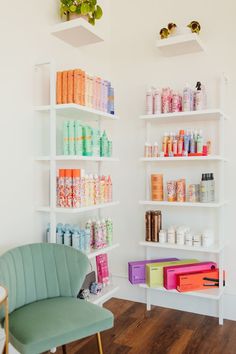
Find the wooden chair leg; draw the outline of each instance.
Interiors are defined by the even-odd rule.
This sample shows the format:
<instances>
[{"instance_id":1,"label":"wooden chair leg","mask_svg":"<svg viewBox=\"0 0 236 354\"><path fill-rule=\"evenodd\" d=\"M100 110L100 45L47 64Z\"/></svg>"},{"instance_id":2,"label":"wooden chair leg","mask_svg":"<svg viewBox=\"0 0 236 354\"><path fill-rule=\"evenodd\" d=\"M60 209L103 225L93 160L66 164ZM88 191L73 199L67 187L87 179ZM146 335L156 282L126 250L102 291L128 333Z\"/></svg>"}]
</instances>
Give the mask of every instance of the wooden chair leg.
<instances>
[{"instance_id":1,"label":"wooden chair leg","mask_svg":"<svg viewBox=\"0 0 236 354\"><path fill-rule=\"evenodd\" d=\"M63 354L67 354L66 345L62 345L62 350Z\"/></svg>"},{"instance_id":2,"label":"wooden chair leg","mask_svg":"<svg viewBox=\"0 0 236 354\"><path fill-rule=\"evenodd\" d=\"M103 354L103 350L102 345L101 336L99 332L97 334L97 342L98 344L99 354Z\"/></svg>"},{"instance_id":3,"label":"wooden chair leg","mask_svg":"<svg viewBox=\"0 0 236 354\"><path fill-rule=\"evenodd\" d=\"M8 354L9 352L9 315L8 302L8 298L6 298L5 303L5 342L4 346L3 351L2 353L4 354Z\"/></svg>"}]
</instances>

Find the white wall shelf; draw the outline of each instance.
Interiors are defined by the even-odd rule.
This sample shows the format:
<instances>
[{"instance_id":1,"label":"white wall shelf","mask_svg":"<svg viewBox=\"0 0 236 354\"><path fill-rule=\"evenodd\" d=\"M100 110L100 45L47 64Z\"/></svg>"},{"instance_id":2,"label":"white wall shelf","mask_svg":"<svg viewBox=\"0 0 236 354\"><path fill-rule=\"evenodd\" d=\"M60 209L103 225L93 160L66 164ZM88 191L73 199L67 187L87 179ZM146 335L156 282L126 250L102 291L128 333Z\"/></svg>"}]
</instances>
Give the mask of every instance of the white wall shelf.
<instances>
[{"instance_id":1,"label":"white wall shelf","mask_svg":"<svg viewBox=\"0 0 236 354\"><path fill-rule=\"evenodd\" d=\"M58 138L57 133L57 118L61 118L60 124L66 119L76 119L88 121L92 121L99 131L103 127L102 120L111 121L118 121L118 116L76 104L66 104L56 105L56 71L53 62L46 62L36 65L36 74L41 66L48 65L48 69L46 73L49 73L50 100L50 104L38 106L34 106L34 111L40 115L39 123L46 115L49 125L49 150L48 155L36 156L35 161L41 161L48 162L50 180L49 193L49 205L36 207L36 211L43 213L48 213L48 217L50 224L50 237L49 242L56 243L56 229L57 223L61 221L62 214L69 216L69 214L75 215L88 212L89 213L96 212L96 216L101 220L103 217L102 209L108 209L119 204L117 201L78 208L61 208L57 207L57 172L58 166L57 161L61 161L61 165L64 169L63 163L67 162L66 167L70 168L74 165L72 162L82 163L87 161L96 163L92 171L98 175L102 175L103 162L111 162L120 161L114 157L109 158L107 157L86 156L57 155L57 142ZM54 28L53 34L75 46L80 46L97 42L101 40L97 35L96 29L82 19L60 24ZM90 301L96 304L102 305L106 301L119 289L115 285L110 285L104 288L99 296L93 295L90 296ZM94 260L97 255L107 253L117 248L120 244L116 243L102 249L92 251L87 255L89 259ZM43 91L43 87L38 91ZM39 166L44 168L46 166Z\"/></svg>"},{"instance_id":2,"label":"white wall shelf","mask_svg":"<svg viewBox=\"0 0 236 354\"><path fill-rule=\"evenodd\" d=\"M115 243L115 244L99 249L94 250L90 252L87 256L89 259L95 258L97 255L107 253L119 247L120 246L119 243Z\"/></svg>"},{"instance_id":3,"label":"white wall shelf","mask_svg":"<svg viewBox=\"0 0 236 354\"><path fill-rule=\"evenodd\" d=\"M173 123L173 122L177 123L187 121L185 122L198 121L219 121L221 118L228 119L227 115L220 109L205 109L207 110L184 112L168 113L164 113L156 115L155 114L149 115L142 115L141 114L140 119L147 120L154 122L161 123Z\"/></svg>"},{"instance_id":4,"label":"white wall shelf","mask_svg":"<svg viewBox=\"0 0 236 354\"><path fill-rule=\"evenodd\" d=\"M91 25L89 22L82 18L78 18L73 20L64 22L54 25L51 31L51 34L56 37L68 44L74 47L79 47L96 43L104 41L96 26Z\"/></svg>"},{"instance_id":5,"label":"white wall shelf","mask_svg":"<svg viewBox=\"0 0 236 354\"><path fill-rule=\"evenodd\" d=\"M187 34L171 36L165 39L158 39L156 43L156 47L166 56L174 56L183 54L187 54L205 51L205 48L201 40L199 35L192 33Z\"/></svg>"},{"instance_id":6,"label":"white wall shelf","mask_svg":"<svg viewBox=\"0 0 236 354\"><path fill-rule=\"evenodd\" d=\"M64 155L57 155L55 158L56 161L82 161L101 162L118 162L119 160L118 158L108 157L102 157L90 156ZM52 157L48 156L39 156L34 160L39 161L50 161Z\"/></svg>"},{"instance_id":7,"label":"white wall shelf","mask_svg":"<svg viewBox=\"0 0 236 354\"><path fill-rule=\"evenodd\" d=\"M143 200L139 202L141 205L160 206L180 207L190 207L209 208L218 208L223 206L227 203L226 201L222 202L203 203L197 202L194 203L190 202L175 202L161 201L157 201Z\"/></svg>"},{"instance_id":8,"label":"white wall shelf","mask_svg":"<svg viewBox=\"0 0 236 354\"><path fill-rule=\"evenodd\" d=\"M51 105L39 106L35 106L34 109L37 112L41 112L43 113L50 112L51 109L55 109L58 116L62 116L67 118L68 119L94 119L107 119L114 120L114 121L119 119L117 115L115 115L88 107L72 103L70 104L58 104L50 106Z\"/></svg>"},{"instance_id":9,"label":"white wall shelf","mask_svg":"<svg viewBox=\"0 0 236 354\"><path fill-rule=\"evenodd\" d=\"M149 287L145 284L140 284L139 286L146 289L150 290L163 292L167 293L178 294L182 296L187 295L187 296L191 296L203 298L217 300L219 300L223 294L224 290L224 288L222 289L217 288L211 289L203 290L192 292L179 292L176 290L167 290L167 289L163 287L151 288Z\"/></svg>"},{"instance_id":10,"label":"white wall shelf","mask_svg":"<svg viewBox=\"0 0 236 354\"><path fill-rule=\"evenodd\" d=\"M60 207L52 208L46 206L44 207L38 207L36 210L39 212L45 212L47 213L52 212L66 214L74 214L92 211L115 206L119 204L119 201L113 201L115 202L100 204L94 205L86 207L76 208L58 208Z\"/></svg>"},{"instance_id":11,"label":"white wall shelf","mask_svg":"<svg viewBox=\"0 0 236 354\"><path fill-rule=\"evenodd\" d=\"M146 185L145 200L138 201L140 205L147 206L151 208L171 207L194 208L204 208L206 213L212 208L216 217L215 221L218 235L217 243L209 248L199 247L193 247L167 243L163 244L151 242L142 241L138 244L145 248L146 259L150 259L150 251L152 251L152 257L155 250L165 249L178 251L178 253L198 252L207 257L211 255L217 257L219 272L219 288L209 289L202 291L179 293L177 290L169 291L164 288L151 289L145 284L140 286L146 289L146 302L147 310L151 309L152 300L150 292L154 290L175 294L195 296L214 300L218 300L218 310L219 324L223 324L223 304L222 295L224 290L223 283L225 235L224 226L224 205L226 204L224 190L225 183L224 176L225 163L219 163L217 167L217 177L218 201L206 203L179 202L155 201L150 200L151 196L150 181L151 168L150 163L171 162L171 165L164 166L173 170L178 165L173 165L174 162L186 162L197 161L206 167L206 162L217 163L225 160L224 145L225 121L229 118L224 112L224 106L227 80L226 76L222 76L220 83L220 109L209 109L198 111L182 112L154 115L141 115L140 117L145 123L145 129L146 141L150 141L152 128L152 124L160 123L164 125L177 123L200 122L205 126L209 122L213 122L219 134L217 140L218 154L206 156L191 156L147 158L143 157L139 160L145 163ZM157 45L164 51L170 55L177 54L179 50L186 49L189 53L196 50L204 50L198 36L195 35L191 36L173 37L158 42ZM187 165L183 170L181 166L184 176L187 170Z\"/></svg>"},{"instance_id":12,"label":"white wall shelf","mask_svg":"<svg viewBox=\"0 0 236 354\"><path fill-rule=\"evenodd\" d=\"M151 242L141 241L139 243L140 246L154 248L166 249L183 250L195 252L212 253L218 254L222 250L224 246L213 245L213 246L207 248L201 247L193 247L184 245L172 244L165 243L163 244L155 242Z\"/></svg>"},{"instance_id":13,"label":"white wall shelf","mask_svg":"<svg viewBox=\"0 0 236 354\"><path fill-rule=\"evenodd\" d=\"M114 285L108 285L102 289L101 293L97 295L90 294L90 297L88 301L94 304L101 305L112 297L119 289L119 287Z\"/></svg>"},{"instance_id":14,"label":"white wall shelf","mask_svg":"<svg viewBox=\"0 0 236 354\"><path fill-rule=\"evenodd\" d=\"M160 157L154 158L156 157L148 158L144 158L146 157L140 158L140 161L145 162L177 162L183 161L187 162L194 161L227 161L223 156L217 155L210 155L206 156L190 156L184 157L186 156L174 157Z\"/></svg>"}]
</instances>

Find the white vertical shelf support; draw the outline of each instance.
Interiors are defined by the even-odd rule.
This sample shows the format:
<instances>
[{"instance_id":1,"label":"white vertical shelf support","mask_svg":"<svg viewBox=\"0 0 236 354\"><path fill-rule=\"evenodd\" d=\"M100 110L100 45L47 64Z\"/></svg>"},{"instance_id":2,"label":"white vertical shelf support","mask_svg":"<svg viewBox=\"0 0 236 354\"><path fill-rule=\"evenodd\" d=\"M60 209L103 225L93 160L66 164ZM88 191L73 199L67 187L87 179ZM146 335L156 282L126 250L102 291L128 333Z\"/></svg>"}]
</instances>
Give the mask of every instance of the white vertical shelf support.
<instances>
[{"instance_id":1,"label":"white vertical shelf support","mask_svg":"<svg viewBox=\"0 0 236 354\"><path fill-rule=\"evenodd\" d=\"M50 64L50 158L50 205L51 209L50 216L50 242L55 243L56 241L56 215L55 211L56 205L56 173L57 175L56 168L56 111L55 107L56 103L56 89L55 91L56 83L56 79L55 66L52 61Z\"/></svg>"},{"instance_id":2,"label":"white vertical shelf support","mask_svg":"<svg viewBox=\"0 0 236 354\"><path fill-rule=\"evenodd\" d=\"M218 223L219 241L220 247L225 241L225 229L224 225L225 219L225 206L223 205L218 211ZM221 115L219 123L219 152L221 156L225 157L225 120L223 115ZM220 109L225 111L226 101L226 92L228 81L228 79L223 72L220 79ZM225 197L225 164L222 160L219 165L219 177L220 181L219 186L219 199L222 201ZM224 247L222 247L219 256L219 288L220 292L223 292L224 284ZM218 302L218 306L219 324L223 326L223 296L221 296Z\"/></svg>"}]
</instances>

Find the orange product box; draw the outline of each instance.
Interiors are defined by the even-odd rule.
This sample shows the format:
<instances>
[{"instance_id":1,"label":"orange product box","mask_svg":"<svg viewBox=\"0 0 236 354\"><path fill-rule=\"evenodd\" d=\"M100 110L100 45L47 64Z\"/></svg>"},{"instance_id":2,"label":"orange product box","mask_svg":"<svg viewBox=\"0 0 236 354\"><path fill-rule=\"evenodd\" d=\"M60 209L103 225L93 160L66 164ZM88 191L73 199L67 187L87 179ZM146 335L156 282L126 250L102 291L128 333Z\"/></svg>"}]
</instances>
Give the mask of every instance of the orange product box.
<instances>
[{"instance_id":1,"label":"orange product box","mask_svg":"<svg viewBox=\"0 0 236 354\"><path fill-rule=\"evenodd\" d=\"M85 105L85 79L86 75L85 71L82 71L81 69L81 105Z\"/></svg>"},{"instance_id":2,"label":"orange product box","mask_svg":"<svg viewBox=\"0 0 236 354\"><path fill-rule=\"evenodd\" d=\"M67 104L68 102L68 71L63 71L62 74L62 102L63 104Z\"/></svg>"},{"instance_id":3,"label":"orange product box","mask_svg":"<svg viewBox=\"0 0 236 354\"><path fill-rule=\"evenodd\" d=\"M176 289L180 292L184 292L201 290L205 290L219 287L219 269L213 269L215 270L204 271L196 273L186 274L188 273L176 275L177 279L177 285Z\"/></svg>"},{"instance_id":4,"label":"orange product box","mask_svg":"<svg viewBox=\"0 0 236 354\"><path fill-rule=\"evenodd\" d=\"M75 69L74 72L74 103L79 104L81 104L81 70L79 69Z\"/></svg>"},{"instance_id":5,"label":"orange product box","mask_svg":"<svg viewBox=\"0 0 236 354\"><path fill-rule=\"evenodd\" d=\"M62 104L62 72L57 72L56 77L56 103L58 104Z\"/></svg>"},{"instance_id":6,"label":"orange product box","mask_svg":"<svg viewBox=\"0 0 236 354\"><path fill-rule=\"evenodd\" d=\"M74 101L74 70L69 70L68 73L68 100L67 98L68 103L73 103Z\"/></svg>"}]
</instances>

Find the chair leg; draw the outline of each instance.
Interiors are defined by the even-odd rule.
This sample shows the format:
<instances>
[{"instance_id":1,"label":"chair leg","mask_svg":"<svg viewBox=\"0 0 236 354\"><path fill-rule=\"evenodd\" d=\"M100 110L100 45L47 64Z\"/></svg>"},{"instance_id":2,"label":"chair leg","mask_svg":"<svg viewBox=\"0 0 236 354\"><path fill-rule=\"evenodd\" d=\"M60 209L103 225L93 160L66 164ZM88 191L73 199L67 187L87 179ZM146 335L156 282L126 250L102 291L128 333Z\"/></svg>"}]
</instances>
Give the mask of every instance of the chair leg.
<instances>
[{"instance_id":1,"label":"chair leg","mask_svg":"<svg viewBox=\"0 0 236 354\"><path fill-rule=\"evenodd\" d=\"M103 354L103 350L102 345L101 336L99 332L97 334L97 342L98 344L99 354Z\"/></svg>"},{"instance_id":2,"label":"chair leg","mask_svg":"<svg viewBox=\"0 0 236 354\"><path fill-rule=\"evenodd\" d=\"M67 354L66 345L62 345L62 350L63 354Z\"/></svg>"}]
</instances>

